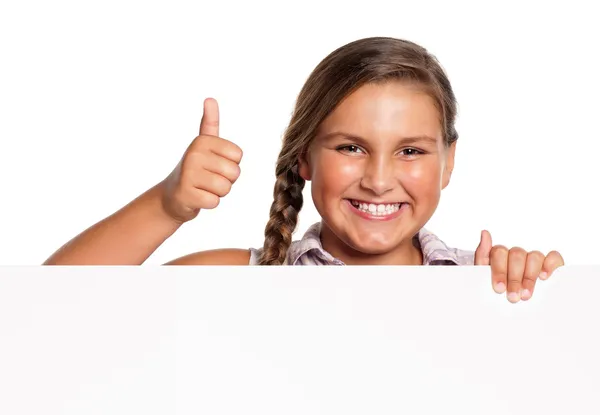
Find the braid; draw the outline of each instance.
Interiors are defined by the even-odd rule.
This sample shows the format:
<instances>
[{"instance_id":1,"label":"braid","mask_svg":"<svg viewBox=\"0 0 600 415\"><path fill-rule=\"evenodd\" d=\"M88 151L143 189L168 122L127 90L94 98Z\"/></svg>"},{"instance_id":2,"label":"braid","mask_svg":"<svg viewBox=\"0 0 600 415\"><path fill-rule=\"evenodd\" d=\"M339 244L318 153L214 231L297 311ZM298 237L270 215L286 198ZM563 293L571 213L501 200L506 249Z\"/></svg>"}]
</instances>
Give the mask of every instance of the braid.
<instances>
[{"instance_id":1,"label":"braid","mask_svg":"<svg viewBox=\"0 0 600 415\"><path fill-rule=\"evenodd\" d=\"M270 217L265 229L265 239L262 254L258 262L259 265L283 265L290 245L292 241L292 236L297 224L298 215L303 205L303 197L302 193L305 182L297 173L297 165L291 169L278 166L278 172L276 182L274 188L274 200L271 206L270 213Z\"/></svg>"}]
</instances>

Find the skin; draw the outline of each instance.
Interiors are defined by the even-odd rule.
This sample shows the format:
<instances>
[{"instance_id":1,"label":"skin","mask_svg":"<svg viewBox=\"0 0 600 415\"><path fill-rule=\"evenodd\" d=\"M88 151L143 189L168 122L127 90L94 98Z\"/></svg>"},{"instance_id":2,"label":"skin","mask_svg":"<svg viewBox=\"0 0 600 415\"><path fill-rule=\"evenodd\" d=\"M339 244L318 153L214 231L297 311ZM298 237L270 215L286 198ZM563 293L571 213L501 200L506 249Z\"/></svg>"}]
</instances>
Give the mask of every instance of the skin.
<instances>
[{"instance_id":1,"label":"skin","mask_svg":"<svg viewBox=\"0 0 600 415\"><path fill-rule=\"evenodd\" d=\"M322 124L308 154L299 159L300 175L311 182L313 200L324 221L322 240L325 249L348 264L371 264L422 265L422 253L412 242L412 237L430 218L438 205L441 191L448 185L454 164L455 145L447 147L443 144L438 113L432 100L417 87L398 83L380 85L366 85L347 97ZM217 100L205 99L199 135L193 140L175 169L163 180L119 210L71 239L45 261L44 265L140 265L184 223L194 219L202 209L214 209L229 192L239 176L242 151L237 145L220 137L219 130L220 120ZM501 245L493 245L489 232L483 231L475 256L475 264L491 266L493 288L500 293L507 291L509 302L531 299L537 278L546 279L564 262L559 253L554 251L545 256L538 251L528 252L518 247L509 249ZM406 202L406 209L398 219L388 222L365 221L352 215L344 198ZM251 253L246 249L221 249L194 253L171 261L165 265L248 265ZM353 138L330 134L341 131L357 137Z\"/></svg>"},{"instance_id":2,"label":"skin","mask_svg":"<svg viewBox=\"0 0 600 415\"><path fill-rule=\"evenodd\" d=\"M456 142L449 146L444 143L439 112L432 98L418 85L398 82L389 82L384 84L370 84L363 86L346 98L321 125L308 152L299 159L300 174L306 181L312 181L312 195L315 206L323 219L322 242L325 250L350 265L421 265L423 260L421 251L413 242L412 238L429 220L438 206L442 190L449 184L455 160ZM501 245L493 246L489 232L483 231L475 255L475 265L491 265L493 287L498 294L507 291L509 302L530 299L538 277L545 279L564 263L559 253L554 251L545 256L539 251L528 252L518 247L509 249ZM358 216L347 202L351 199L376 203L405 203L404 212L398 217L389 221L371 220Z\"/></svg>"},{"instance_id":3,"label":"skin","mask_svg":"<svg viewBox=\"0 0 600 415\"><path fill-rule=\"evenodd\" d=\"M455 144L448 148L444 145L439 119L439 114L432 99L417 88L395 83L388 83L383 85L366 85L352 94L323 122L307 155L300 160L300 175L306 180L312 181L312 195L316 208L323 219L322 240L325 249L348 264L392 265L422 265L422 253L412 242L412 238L425 224L437 209L442 189L448 185L454 162ZM347 203L348 198L378 203L407 202L406 211L397 219L390 221L365 220L352 212Z\"/></svg>"}]
</instances>

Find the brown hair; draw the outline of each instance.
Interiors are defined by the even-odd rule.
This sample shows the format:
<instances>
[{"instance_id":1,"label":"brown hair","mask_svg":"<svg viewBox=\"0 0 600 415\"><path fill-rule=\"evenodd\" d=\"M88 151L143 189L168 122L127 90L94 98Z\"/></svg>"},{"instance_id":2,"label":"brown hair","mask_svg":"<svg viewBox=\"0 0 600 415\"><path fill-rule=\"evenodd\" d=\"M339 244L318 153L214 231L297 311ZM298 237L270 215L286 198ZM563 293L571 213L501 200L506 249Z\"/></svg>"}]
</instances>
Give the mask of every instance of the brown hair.
<instances>
[{"instance_id":1,"label":"brown hair","mask_svg":"<svg viewBox=\"0 0 600 415\"><path fill-rule=\"evenodd\" d=\"M274 188L274 200L270 209L270 218L266 226L264 244L258 265L283 265L297 224L298 214L303 204L303 190L305 183L298 173L298 158L307 151L321 123L343 99L364 84L400 80L419 83L434 99L440 112L445 144L449 146L459 138L454 126L457 109L456 100L449 81L437 59L421 46L405 40L386 37L373 37L354 41L335 50L319 63L310 75L300 92L289 125L284 134L282 148L276 166L276 182Z\"/></svg>"}]
</instances>

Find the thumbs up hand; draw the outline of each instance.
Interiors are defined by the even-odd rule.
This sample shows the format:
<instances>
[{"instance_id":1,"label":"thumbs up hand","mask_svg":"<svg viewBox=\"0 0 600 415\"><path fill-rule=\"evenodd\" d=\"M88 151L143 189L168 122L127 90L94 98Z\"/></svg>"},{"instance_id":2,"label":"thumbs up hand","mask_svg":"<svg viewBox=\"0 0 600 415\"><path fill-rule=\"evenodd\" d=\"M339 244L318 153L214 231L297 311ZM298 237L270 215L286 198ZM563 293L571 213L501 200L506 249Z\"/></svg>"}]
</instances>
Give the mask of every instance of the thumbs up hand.
<instances>
[{"instance_id":1,"label":"thumbs up hand","mask_svg":"<svg viewBox=\"0 0 600 415\"><path fill-rule=\"evenodd\" d=\"M200 126L199 135L195 138L187 149L178 165L163 182L164 190L162 201L165 211L175 220L181 223L186 222L196 217L201 209L212 209L218 206L220 199L228 194L240 174L240 163L243 154L241 149L233 143L219 137L219 108L216 100L209 98L204 101L204 111Z\"/></svg>"}]
</instances>

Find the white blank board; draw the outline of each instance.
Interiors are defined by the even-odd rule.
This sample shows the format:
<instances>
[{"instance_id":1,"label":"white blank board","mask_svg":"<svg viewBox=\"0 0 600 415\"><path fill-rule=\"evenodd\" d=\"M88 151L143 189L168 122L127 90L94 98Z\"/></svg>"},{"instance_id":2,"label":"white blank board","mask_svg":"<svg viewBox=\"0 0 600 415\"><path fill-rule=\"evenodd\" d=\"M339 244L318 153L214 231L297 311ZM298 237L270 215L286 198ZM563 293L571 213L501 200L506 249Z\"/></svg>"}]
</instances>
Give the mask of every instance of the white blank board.
<instances>
[{"instance_id":1,"label":"white blank board","mask_svg":"<svg viewBox=\"0 0 600 415\"><path fill-rule=\"evenodd\" d=\"M569 266L561 269L548 281L539 281L532 300L514 305L492 291L489 267L8 267L0 268L0 414L263 414L519 414L552 413L599 414L600 406L596 396L600 382L600 339L597 320L600 315L600 266Z\"/></svg>"}]
</instances>

